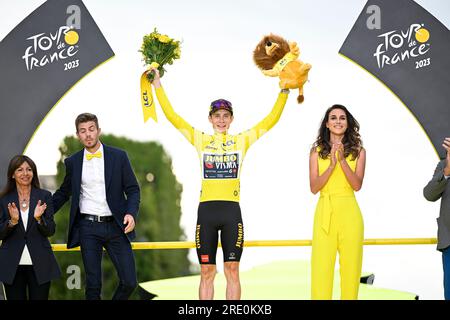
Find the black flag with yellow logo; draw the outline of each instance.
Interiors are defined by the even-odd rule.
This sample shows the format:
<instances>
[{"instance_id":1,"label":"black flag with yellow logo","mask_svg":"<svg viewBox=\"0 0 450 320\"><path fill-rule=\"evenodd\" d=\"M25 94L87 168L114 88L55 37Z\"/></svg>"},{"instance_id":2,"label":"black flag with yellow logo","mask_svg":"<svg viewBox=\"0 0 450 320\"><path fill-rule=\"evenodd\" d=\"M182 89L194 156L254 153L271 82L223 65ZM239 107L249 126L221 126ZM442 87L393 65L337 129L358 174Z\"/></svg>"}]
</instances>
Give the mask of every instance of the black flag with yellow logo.
<instances>
[{"instance_id":1,"label":"black flag with yellow logo","mask_svg":"<svg viewBox=\"0 0 450 320\"><path fill-rule=\"evenodd\" d=\"M48 0L27 17L0 42L0 149L0 186L4 186L8 162L13 155L22 153L32 136L47 114L70 88L85 75L101 63L115 55L90 14L81 0Z\"/></svg>"},{"instance_id":2,"label":"black flag with yellow logo","mask_svg":"<svg viewBox=\"0 0 450 320\"><path fill-rule=\"evenodd\" d=\"M357 20L341 48L340 53L357 63L381 81L399 97L420 123L441 158L445 157L445 150L442 146L443 139L450 136L450 30L432 15L412 0L369 0Z\"/></svg>"}]
</instances>

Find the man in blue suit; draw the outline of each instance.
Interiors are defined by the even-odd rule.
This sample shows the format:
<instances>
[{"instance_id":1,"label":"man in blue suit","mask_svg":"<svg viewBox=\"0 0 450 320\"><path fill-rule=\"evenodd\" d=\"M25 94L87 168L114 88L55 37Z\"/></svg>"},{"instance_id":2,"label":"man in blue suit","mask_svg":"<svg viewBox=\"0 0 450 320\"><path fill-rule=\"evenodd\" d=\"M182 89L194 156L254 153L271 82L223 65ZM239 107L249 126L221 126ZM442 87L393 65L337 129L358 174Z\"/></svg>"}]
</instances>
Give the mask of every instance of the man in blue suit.
<instances>
[{"instance_id":1,"label":"man in blue suit","mask_svg":"<svg viewBox=\"0 0 450 320\"><path fill-rule=\"evenodd\" d=\"M126 153L122 150L104 145L100 142L99 138L101 133L96 115L85 113L78 115L75 122L77 136L85 148L64 160L66 173L63 183L53 195L53 205L56 213L72 196L71 202L70 217L67 248L80 246L86 275L86 300L101 300L102 274L101 266L103 247L107 251L117 271L119 278L119 285L112 300L127 300L137 285L136 272L134 257L130 241L135 238L134 229L138 212L140 199L140 189Z\"/></svg>"}]
</instances>

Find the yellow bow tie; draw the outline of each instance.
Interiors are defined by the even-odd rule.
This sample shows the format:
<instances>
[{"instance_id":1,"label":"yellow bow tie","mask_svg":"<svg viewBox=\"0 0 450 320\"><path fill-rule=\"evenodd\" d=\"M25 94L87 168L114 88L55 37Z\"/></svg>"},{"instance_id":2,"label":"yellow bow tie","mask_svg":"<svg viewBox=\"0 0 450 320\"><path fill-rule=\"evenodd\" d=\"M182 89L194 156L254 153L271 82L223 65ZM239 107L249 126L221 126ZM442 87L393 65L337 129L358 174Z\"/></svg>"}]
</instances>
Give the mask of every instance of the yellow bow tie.
<instances>
[{"instance_id":1,"label":"yellow bow tie","mask_svg":"<svg viewBox=\"0 0 450 320\"><path fill-rule=\"evenodd\" d=\"M89 160L90 160L95 157L96 158L101 158L102 156L102 154L99 150L98 152L91 154L92 153L87 153L86 155L86 159Z\"/></svg>"}]
</instances>

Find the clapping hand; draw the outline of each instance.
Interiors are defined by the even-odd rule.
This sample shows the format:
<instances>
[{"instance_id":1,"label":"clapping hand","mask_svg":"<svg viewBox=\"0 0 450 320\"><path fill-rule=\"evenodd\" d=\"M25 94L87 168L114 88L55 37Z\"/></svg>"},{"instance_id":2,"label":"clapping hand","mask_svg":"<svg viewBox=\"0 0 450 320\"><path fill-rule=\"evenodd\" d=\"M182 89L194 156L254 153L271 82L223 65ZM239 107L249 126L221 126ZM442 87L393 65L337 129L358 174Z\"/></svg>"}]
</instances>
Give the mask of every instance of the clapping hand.
<instances>
[{"instance_id":1,"label":"clapping hand","mask_svg":"<svg viewBox=\"0 0 450 320\"><path fill-rule=\"evenodd\" d=\"M338 143L337 149L338 155L338 161L341 162L345 160L344 149L344 147L342 143Z\"/></svg>"},{"instance_id":2,"label":"clapping hand","mask_svg":"<svg viewBox=\"0 0 450 320\"><path fill-rule=\"evenodd\" d=\"M330 166L333 170L336 165L337 161L336 156L336 152L338 149L338 144L333 143L332 146L330 153L330 156L331 162Z\"/></svg>"},{"instance_id":3,"label":"clapping hand","mask_svg":"<svg viewBox=\"0 0 450 320\"><path fill-rule=\"evenodd\" d=\"M19 221L19 211L15 203L13 201L12 203L8 203L8 209L11 222L14 225L18 223Z\"/></svg>"},{"instance_id":4,"label":"clapping hand","mask_svg":"<svg viewBox=\"0 0 450 320\"><path fill-rule=\"evenodd\" d=\"M45 211L47 207L46 203L42 203L41 200L38 200L38 202L35 208L34 213L34 218L38 221L42 220L41 219L41 217Z\"/></svg>"}]
</instances>

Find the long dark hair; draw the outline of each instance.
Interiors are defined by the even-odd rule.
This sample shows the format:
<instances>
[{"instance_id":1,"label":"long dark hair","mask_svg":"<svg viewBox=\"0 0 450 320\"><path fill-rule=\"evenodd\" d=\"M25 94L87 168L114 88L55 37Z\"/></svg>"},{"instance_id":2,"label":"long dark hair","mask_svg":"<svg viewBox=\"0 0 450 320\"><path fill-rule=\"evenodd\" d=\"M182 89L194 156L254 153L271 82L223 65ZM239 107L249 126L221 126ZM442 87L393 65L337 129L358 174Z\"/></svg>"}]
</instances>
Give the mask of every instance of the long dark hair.
<instances>
[{"instance_id":1,"label":"long dark hair","mask_svg":"<svg viewBox=\"0 0 450 320\"><path fill-rule=\"evenodd\" d=\"M31 182L31 186L35 188L40 188L40 184L38 176L37 169L36 165L32 159L27 156L23 155L16 155L10 160L7 173L7 182L5 187L0 193L0 197L2 197L16 189L16 183L14 178L13 180L13 175L16 169L20 167L26 161L31 168L33 172L33 177Z\"/></svg>"},{"instance_id":2,"label":"long dark hair","mask_svg":"<svg viewBox=\"0 0 450 320\"><path fill-rule=\"evenodd\" d=\"M321 125L319 129L317 138L313 146L313 150L319 147L319 155L322 159L326 159L330 155L331 149L330 136L330 132L326 125L329 118L329 114L336 109L340 109L344 111L346 115L348 127L344 134L342 142L344 146L344 156L346 157L351 154L352 156L352 160L355 160L359 155L360 151L362 147L362 141L359 132L360 126L358 122L348 110L345 106L336 104L328 108L322 121Z\"/></svg>"}]
</instances>

